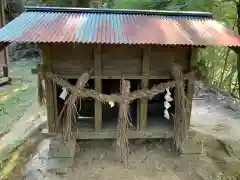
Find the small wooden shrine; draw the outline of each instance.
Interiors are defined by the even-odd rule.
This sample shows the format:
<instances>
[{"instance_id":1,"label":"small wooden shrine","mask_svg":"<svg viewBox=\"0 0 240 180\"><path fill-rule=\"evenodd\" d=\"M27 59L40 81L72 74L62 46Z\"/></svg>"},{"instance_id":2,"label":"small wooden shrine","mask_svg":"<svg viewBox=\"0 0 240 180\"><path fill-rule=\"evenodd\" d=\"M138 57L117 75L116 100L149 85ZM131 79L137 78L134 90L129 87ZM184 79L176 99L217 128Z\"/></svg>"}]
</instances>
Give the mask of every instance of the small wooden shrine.
<instances>
[{"instance_id":1,"label":"small wooden shrine","mask_svg":"<svg viewBox=\"0 0 240 180\"><path fill-rule=\"evenodd\" d=\"M45 82L48 129L45 133L50 134L65 132L72 133L76 139L104 139L121 138L125 143L127 138L173 138L177 150L182 149L185 140L186 140L190 122L191 106L193 90L193 77L191 73L197 62L197 55L200 48L209 45L236 46L240 44L239 38L233 32L216 21L210 13L193 12L150 11L128 10L94 9L35 7L28 7L22 14L0 30L0 43L15 42L37 43L42 51L42 62L37 71Z\"/></svg>"}]
</instances>

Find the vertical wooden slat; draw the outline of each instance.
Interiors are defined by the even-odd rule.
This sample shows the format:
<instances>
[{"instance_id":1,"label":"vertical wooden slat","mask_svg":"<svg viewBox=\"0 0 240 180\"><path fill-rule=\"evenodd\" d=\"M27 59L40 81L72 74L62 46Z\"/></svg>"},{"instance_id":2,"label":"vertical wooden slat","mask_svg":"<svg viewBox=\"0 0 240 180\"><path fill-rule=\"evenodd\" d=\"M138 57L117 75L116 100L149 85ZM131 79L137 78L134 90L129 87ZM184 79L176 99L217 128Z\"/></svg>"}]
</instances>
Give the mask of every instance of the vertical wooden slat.
<instances>
[{"instance_id":1,"label":"vertical wooden slat","mask_svg":"<svg viewBox=\"0 0 240 180\"><path fill-rule=\"evenodd\" d=\"M58 102L57 97L58 99L57 88L57 84L53 83L53 82L52 80L53 92L53 101L52 99L53 102L54 110L53 114L54 112L54 124L56 124L56 122L58 118L59 114L58 109ZM55 127L57 125L52 125Z\"/></svg>"},{"instance_id":2,"label":"vertical wooden slat","mask_svg":"<svg viewBox=\"0 0 240 180\"><path fill-rule=\"evenodd\" d=\"M140 130L140 101L141 100L137 99L137 129ZM138 91L140 88L140 84L138 84L137 87Z\"/></svg>"},{"instance_id":3,"label":"vertical wooden slat","mask_svg":"<svg viewBox=\"0 0 240 180\"><path fill-rule=\"evenodd\" d=\"M48 126L49 132L56 132L56 128L57 112L57 99L56 88L52 80L48 79L45 79L45 84L46 98L47 114ZM50 69L52 68L51 55L51 45L49 44L45 44L41 46L44 54L44 65L45 65Z\"/></svg>"},{"instance_id":4,"label":"vertical wooden slat","mask_svg":"<svg viewBox=\"0 0 240 180\"><path fill-rule=\"evenodd\" d=\"M99 44L98 43L94 49L94 74L96 77L94 81L95 86L95 90L101 93L102 91L102 81L101 77L102 73L102 69L101 52L101 45ZM96 131L100 131L102 128L102 105L100 101L95 100L95 129Z\"/></svg>"},{"instance_id":5,"label":"vertical wooden slat","mask_svg":"<svg viewBox=\"0 0 240 180\"><path fill-rule=\"evenodd\" d=\"M142 73L143 77L142 82L142 88L148 88L148 80L149 74L150 60L150 56L151 50L150 45L143 47L143 54ZM142 130L146 128L147 126L147 116L148 100L146 99L141 99L140 102L140 129Z\"/></svg>"}]
</instances>

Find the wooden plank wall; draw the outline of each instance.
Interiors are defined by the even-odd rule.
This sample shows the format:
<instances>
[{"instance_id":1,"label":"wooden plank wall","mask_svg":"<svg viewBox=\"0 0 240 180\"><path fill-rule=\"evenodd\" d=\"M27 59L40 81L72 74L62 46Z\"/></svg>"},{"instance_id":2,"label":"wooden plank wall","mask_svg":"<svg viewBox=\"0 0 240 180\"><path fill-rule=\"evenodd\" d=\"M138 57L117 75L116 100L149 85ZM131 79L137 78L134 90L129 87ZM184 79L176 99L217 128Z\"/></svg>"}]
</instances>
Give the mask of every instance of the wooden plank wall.
<instances>
[{"instance_id":1,"label":"wooden plank wall","mask_svg":"<svg viewBox=\"0 0 240 180\"><path fill-rule=\"evenodd\" d=\"M102 68L103 76L140 76L142 71L141 65L142 61L142 49L140 46L120 45L114 45L116 46L110 45L103 45L102 48Z\"/></svg>"},{"instance_id":2,"label":"wooden plank wall","mask_svg":"<svg viewBox=\"0 0 240 180\"><path fill-rule=\"evenodd\" d=\"M53 44L52 47L52 70L60 75L72 77L76 78L82 75L85 71L89 71L93 69L94 65L94 45L88 44Z\"/></svg>"},{"instance_id":3,"label":"wooden plank wall","mask_svg":"<svg viewBox=\"0 0 240 180\"><path fill-rule=\"evenodd\" d=\"M150 72L150 76L164 76L168 75L171 70L172 63L176 63L180 65L181 65L184 70L187 70L188 66L188 53L187 48L181 47L172 47L162 46L158 46L154 45L156 46L151 46L151 55Z\"/></svg>"},{"instance_id":4,"label":"wooden plank wall","mask_svg":"<svg viewBox=\"0 0 240 180\"><path fill-rule=\"evenodd\" d=\"M85 44L51 44L51 64L44 64L50 67L54 73L71 78L77 78L87 71L93 70L91 75L94 79L95 89L100 92L102 91L102 79L120 79L124 76L125 79L137 79L141 80L141 88L147 88L149 79L169 79L170 76L171 66L173 62L177 63L183 67L183 70L189 70L189 48L179 47L173 47L150 45L139 46L135 45L107 45ZM140 122L140 129L145 129L147 126L147 114L148 100L143 99L138 102L138 108L139 117L138 122ZM95 105L95 129L99 131L102 129L102 104L96 100ZM49 112L49 118L52 119L53 117ZM48 85L49 89L53 88ZM48 101L51 103L52 99Z\"/></svg>"},{"instance_id":5,"label":"wooden plank wall","mask_svg":"<svg viewBox=\"0 0 240 180\"><path fill-rule=\"evenodd\" d=\"M142 76L143 50L145 46L129 45L101 45L101 79L120 79L124 74L124 77L128 77L130 79L140 79L145 78ZM95 45L91 44L52 44L52 70L56 73L63 76L76 78L80 76L83 72L88 71L94 69L94 53ZM184 67L184 70L187 70L188 66L187 55L187 48L181 47L172 47L152 45L151 48L150 56L149 73L148 77L151 79L165 79L171 69L171 65L174 61ZM92 76L94 78L98 78L93 73Z\"/></svg>"}]
</instances>

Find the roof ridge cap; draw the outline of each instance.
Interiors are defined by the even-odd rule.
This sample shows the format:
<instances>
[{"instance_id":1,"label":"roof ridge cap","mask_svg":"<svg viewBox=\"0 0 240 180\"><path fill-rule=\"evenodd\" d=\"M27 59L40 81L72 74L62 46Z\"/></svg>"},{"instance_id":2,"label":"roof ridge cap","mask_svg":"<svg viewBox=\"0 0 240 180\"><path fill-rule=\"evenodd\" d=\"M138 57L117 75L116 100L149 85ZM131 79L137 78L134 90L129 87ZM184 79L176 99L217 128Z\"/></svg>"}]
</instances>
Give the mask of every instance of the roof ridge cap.
<instances>
[{"instance_id":1,"label":"roof ridge cap","mask_svg":"<svg viewBox=\"0 0 240 180\"><path fill-rule=\"evenodd\" d=\"M142 15L153 15L172 16L178 16L193 17L212 18L213 18L213 14L208 12L204 12L186 11L164 11L148 10L144 10L124 9L113 9L93 8L81 8L61 7L55 7L37 6L26 6L25 9L26 12L32 11L39 12L56 12L81 13L79 12L86 13L98 13L117 14L123 14Z\"/></svg>"}]
</instances>

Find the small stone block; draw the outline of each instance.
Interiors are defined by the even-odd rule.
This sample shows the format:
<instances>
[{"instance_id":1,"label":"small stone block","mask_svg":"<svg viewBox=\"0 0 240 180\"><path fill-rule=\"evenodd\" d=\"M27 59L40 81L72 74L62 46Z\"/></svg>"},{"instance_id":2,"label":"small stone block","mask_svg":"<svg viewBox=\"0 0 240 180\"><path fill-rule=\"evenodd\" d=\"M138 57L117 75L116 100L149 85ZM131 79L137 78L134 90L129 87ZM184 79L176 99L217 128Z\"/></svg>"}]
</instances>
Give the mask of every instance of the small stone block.
<instances>
[{"instance_id":1,"label":"small stone block","mask_svg":"<svg viewBox=\"0 0 240 180\"><path fill-rule=\"evenodd\" d=\"M68 168L69 166L73 165L73 158L51 158L47 160L41 160L43 161L42 165L43 163L45 170L60 169Z\"/></svg>"},{"instance_id":2,"label":"small stone block","mask_svg":"<svg viewBox=\"0 0 240 180\"><path fill-rule=\"evenodd\" d=\"M49 145L49 149L48 156L53 158L56 157L65 158L70 157L74 157L76 148L76 145L74 141L63 141L65 142L58 140L51 140L50 144Z\"/></svg>"}]
</instances>

